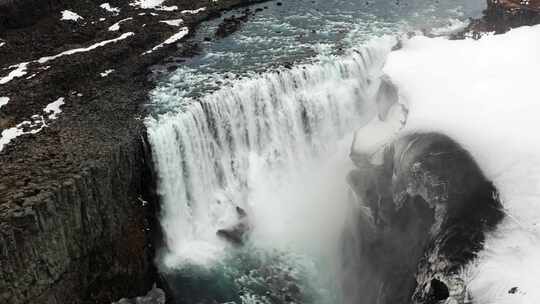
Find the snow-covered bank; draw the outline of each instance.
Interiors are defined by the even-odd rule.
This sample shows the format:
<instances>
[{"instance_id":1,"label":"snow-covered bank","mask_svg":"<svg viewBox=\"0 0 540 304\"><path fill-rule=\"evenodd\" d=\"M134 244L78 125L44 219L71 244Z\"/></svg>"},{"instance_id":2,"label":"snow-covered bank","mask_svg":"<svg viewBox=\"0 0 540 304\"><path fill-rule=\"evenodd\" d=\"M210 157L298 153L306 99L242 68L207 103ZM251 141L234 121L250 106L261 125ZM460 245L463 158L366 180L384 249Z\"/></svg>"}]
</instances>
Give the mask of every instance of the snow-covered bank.
<instances>
[{"instance_id":1,"label":"snow-covered bank","mask_svg":"<svg viewBox=\"0 0 540 304\"><path fill-rule=\"evenodd\" d=\"M477 260L466 272L469 290L476 303L538 303L540 296L538 281L540 274L540 246L538 242L540 238L540 205L538 201L540 197L540 122L538 118L540 97L537 87L537 74L540 70L540 26L515 29L504 35L488 36L478 41L470 40L453 41L441 38L416 37L403 43L403 48L389 55L385 71L400 89L400 97L408 103L409 111L407 131L438 131L448 134L469 149L485 173L497 185L508 216L495 232L487 237L484 249Z\"/></svg>"}]
</instances>

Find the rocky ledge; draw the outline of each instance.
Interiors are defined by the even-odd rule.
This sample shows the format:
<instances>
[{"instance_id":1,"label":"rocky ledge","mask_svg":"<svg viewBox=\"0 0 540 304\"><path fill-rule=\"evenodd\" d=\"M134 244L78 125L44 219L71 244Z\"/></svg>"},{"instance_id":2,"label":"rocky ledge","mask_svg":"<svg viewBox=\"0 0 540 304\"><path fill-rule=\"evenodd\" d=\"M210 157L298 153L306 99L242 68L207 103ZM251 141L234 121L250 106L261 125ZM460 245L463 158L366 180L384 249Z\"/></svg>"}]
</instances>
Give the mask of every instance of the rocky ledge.
<instances>
[{"instance_id":1,"label":"rocky ledge","mask_svg":"<svg viewBox=\"0 0 540 304\"><path fill-rule=\"evenodd\" d=\"M144 106L151 84L148 80L148 68L172 55L189 56L197 50L196 45L187 41L200 22L221 15L219 11L260 1L256 0L185 0L125 1L113 0L108 2L48 0L44 1L18 0L0 0L0 299L0 303L109 303L118 299L147 293L153 283L152 238L156 208L150 157L145 141L145 131L142 119L146 114Z\"/></svg>"},{"instance_id":2,"label":"rocky ledge","mask_svg":"<svg viewBox=\"0 0 540 304\"><path fill-rule=\"evenodd\" d=\"M493 33L498 34L506 32L512 28L521 26L534 25L540 23L540 0L487 0L487 9L485 10L483 18L472 21L466 30L460 36L469 35L475 38L479 38L485 33Z\"/></svg>"}]
</instances>

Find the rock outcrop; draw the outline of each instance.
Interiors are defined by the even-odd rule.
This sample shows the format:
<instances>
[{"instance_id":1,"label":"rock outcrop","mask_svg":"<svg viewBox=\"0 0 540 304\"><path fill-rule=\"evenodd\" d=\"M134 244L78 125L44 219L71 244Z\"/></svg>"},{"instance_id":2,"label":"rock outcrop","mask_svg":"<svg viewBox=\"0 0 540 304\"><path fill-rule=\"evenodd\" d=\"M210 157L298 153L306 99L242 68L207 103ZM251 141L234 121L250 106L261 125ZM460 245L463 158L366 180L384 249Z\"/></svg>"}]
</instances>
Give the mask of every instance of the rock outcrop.
<instances>
[{"instance_id":1,"label":"rock outcrop","mask_svg":"<svg viewBox=\"0 0 540 304\"><path fill-rule=\"evenodd\" d=\"M540 1L536 0L487 0L487 7L482 18L472 21L470 25L463 31L455 36L458 38L468 37L479 38L485 33L492 33L499 34L504 33L513 28L521 26L534 25L540 23Z\"/></svg>"},{"instance_id":2,"label":"rock outcrop","mask_svg":"<svg viewBox=\"0 0 540 304\"><path fill-rule=\"evenodd\" d=\"M460 271L475 258L477 252L483 248L485 233L493 229L503 218L502 207L494 186L484 175L469 153L447 136L435 133L408 135L397 140L386 148L382 166L366 164L360 169L351 172L348 179L359 204L343 240L344 282L346 291L344 303L356 303L360 298L368 303L416 303L420 304L451 303L465 303L466 290Z\"/></svg>"}]
</instances>

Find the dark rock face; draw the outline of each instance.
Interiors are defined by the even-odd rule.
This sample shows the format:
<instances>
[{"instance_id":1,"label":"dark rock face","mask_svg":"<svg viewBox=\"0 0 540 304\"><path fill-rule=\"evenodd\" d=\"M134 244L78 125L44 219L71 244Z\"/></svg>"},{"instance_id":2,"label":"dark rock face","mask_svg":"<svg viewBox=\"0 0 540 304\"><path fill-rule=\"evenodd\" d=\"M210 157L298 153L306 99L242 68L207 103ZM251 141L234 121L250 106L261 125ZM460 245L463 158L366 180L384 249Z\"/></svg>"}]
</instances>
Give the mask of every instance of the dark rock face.
<instances>
[{"instance_id":1,"label":"dark rock face","mask_svg":"<svg viewBox=\"0 0 540 304\"><path fill-rule=\"evenodd\" d=\"M405 135L385 150L384 164L380 166L370 166L351 172L348 179L358 199L365 208L360 208L343 239L344 283L346 290L345 303L356 303L360 298L367 303L437 303L450 297L458 303L463 303L466 295L465 286L459 275L459 271L476 256L477 251L482 250L485 232L492 230L503 217L502 209L495 187L484 176L472 157L458 144L446 136L434 133Z\"/></svg>"},{"instance_id":2,"label":"dark rock face","mask_svg":"<svg viewBox=\"0 0 540 304\"><path fill-rule=\"evenodd\" d=\"M512 28L534 25L540 23L540 0L534 0L522 1L520 0L487 0L487 8L484 12L484 16L480 19L472 21L470 25L462 32L457 34L454 38L461 39L459 38L470 37L477 39L487 32L493 32L497 34L505 33Z\"/></svg>"},{"instance_id":3,"label":"dark rock face","mask_svg":"<svg viewBox=\"0 0 540 304\"><path fill-rule=\"evenodd\" d=\"M168 0L165 5L178 5L177 11L160 11L158 16L130 6L128 1L107 1L114 7L120 8L118 15L99 8L101 2L85 1L52 1L0 0L0 31L3 45L0 49L0 78L4 77L14 68L4 69L12 65L30 61L26 75L0 85L0 95L11 99L0 111L0 132L41 113L46 105L60 97L65 97L65 104L57 120L50 122L41 132L18 137L0 151L0 303L12 304L27 303L110 303L123 297L134 297L148 291L156 278L153 264L154 248L160 247L160 231L155 215L158 210L149 150L145 143L145 130L142 118L147 114L144 107L151 84L148 80L148 67L163 61L167 56L192 53L192 43L170 44L146 56L140 55L179 31L179 27L167 25L159 21L182 18L191 32L201 22L227 8L257 2L248 0L198 1ZM135 33L126 39L85 52L64 56L43 64L36 61L40 58L79 48L86 48L106 40L114 39L127 32ZM59 20L62 9L70 9L83 16L85 20L78 22ZM193 10L205 5L208 9L196 15L182 15L181 9ZM134 19L120 25L119 31L107 30L112 24L130 17ZM110 69L115 71L105 78L99 74ZM27 20L17 19L22 12Z\"/></svg>"},{"instance_id":4,"label":"dark rock face","mask_svg":"<svg viewBox=\"0 0 540 304\"><path fill-rule=\"evenodd\" d=\"M114 149L107 162L86 168L80 175L64 181L48 191L41 191L38 195L25 198L22 208L12 207L7 214L2 214L0 238L0 295L3 303L78 303L83 299L99 302L111 302L119 294L132 294L145 288L145 276L151 268L146 236L145 209L142 198L143 188L143 150L136 139Z\"/></svg>"}]
</instances>

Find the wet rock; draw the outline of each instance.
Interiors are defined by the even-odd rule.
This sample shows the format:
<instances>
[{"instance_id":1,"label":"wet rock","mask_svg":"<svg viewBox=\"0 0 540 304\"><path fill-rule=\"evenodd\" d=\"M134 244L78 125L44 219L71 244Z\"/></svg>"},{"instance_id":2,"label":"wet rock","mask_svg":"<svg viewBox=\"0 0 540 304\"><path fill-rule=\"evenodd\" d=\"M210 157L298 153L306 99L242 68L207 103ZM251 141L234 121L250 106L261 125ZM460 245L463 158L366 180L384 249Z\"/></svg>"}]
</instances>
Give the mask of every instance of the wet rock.
<instances>
[{"instance_id":1,"label":"wet rock","mask_svg":"<svg viewBox=\"0 0 540 304\"><path fill-rule=\"evenodd\" d=\"M234 15L228 18L225 18L220 24L217 29L215 33L215 36L219 38L224 38L231 35L240 29L241 25L248 20L249 14L246 13L242 15L237 17Z\"/></svg>"},{"instance_id":2,"label":"wet rock","mask_svg":"<svg viewBox=\"0 0 540 304\"><path fill-rule=\"evenodd\" d=\"M164 291L154 286L145 296L133 298L134 299L128 299L124 298L118 301L113 303L114 304L165 304L166 302L166 296Z\"/></svg>"},{"instance_id":3,"label":"wet rock","mask_svg":"<svg viewBox=\"0 0 540 304\"><path fill-rule=\"evenodd\" d=\"M523 1L519 0L487 0L487 8L484 12L484 16L477 20L473 20L469 26L463 31L453 36L453 38L458 39L469 37L476 39L480 38L486 33L494 33L498 34L506 32L512 28L523 26L540 24L540 0L534 0Z\"/></svg>"},{"instance_id":4,"label":"wet rock","mask_svg":"<svg viewBox=\"0 0 540 304\"><path fill-rule=\"evenodd\" d=\"M243 245L248 233L250 232L252 228L246 212L245 210L237 206L236 210L238 217L239 222L231 227L224 229L219 229L216 233L217 235L227 241L236 246L240 246Z\"/></svg>"}]
</instances>

